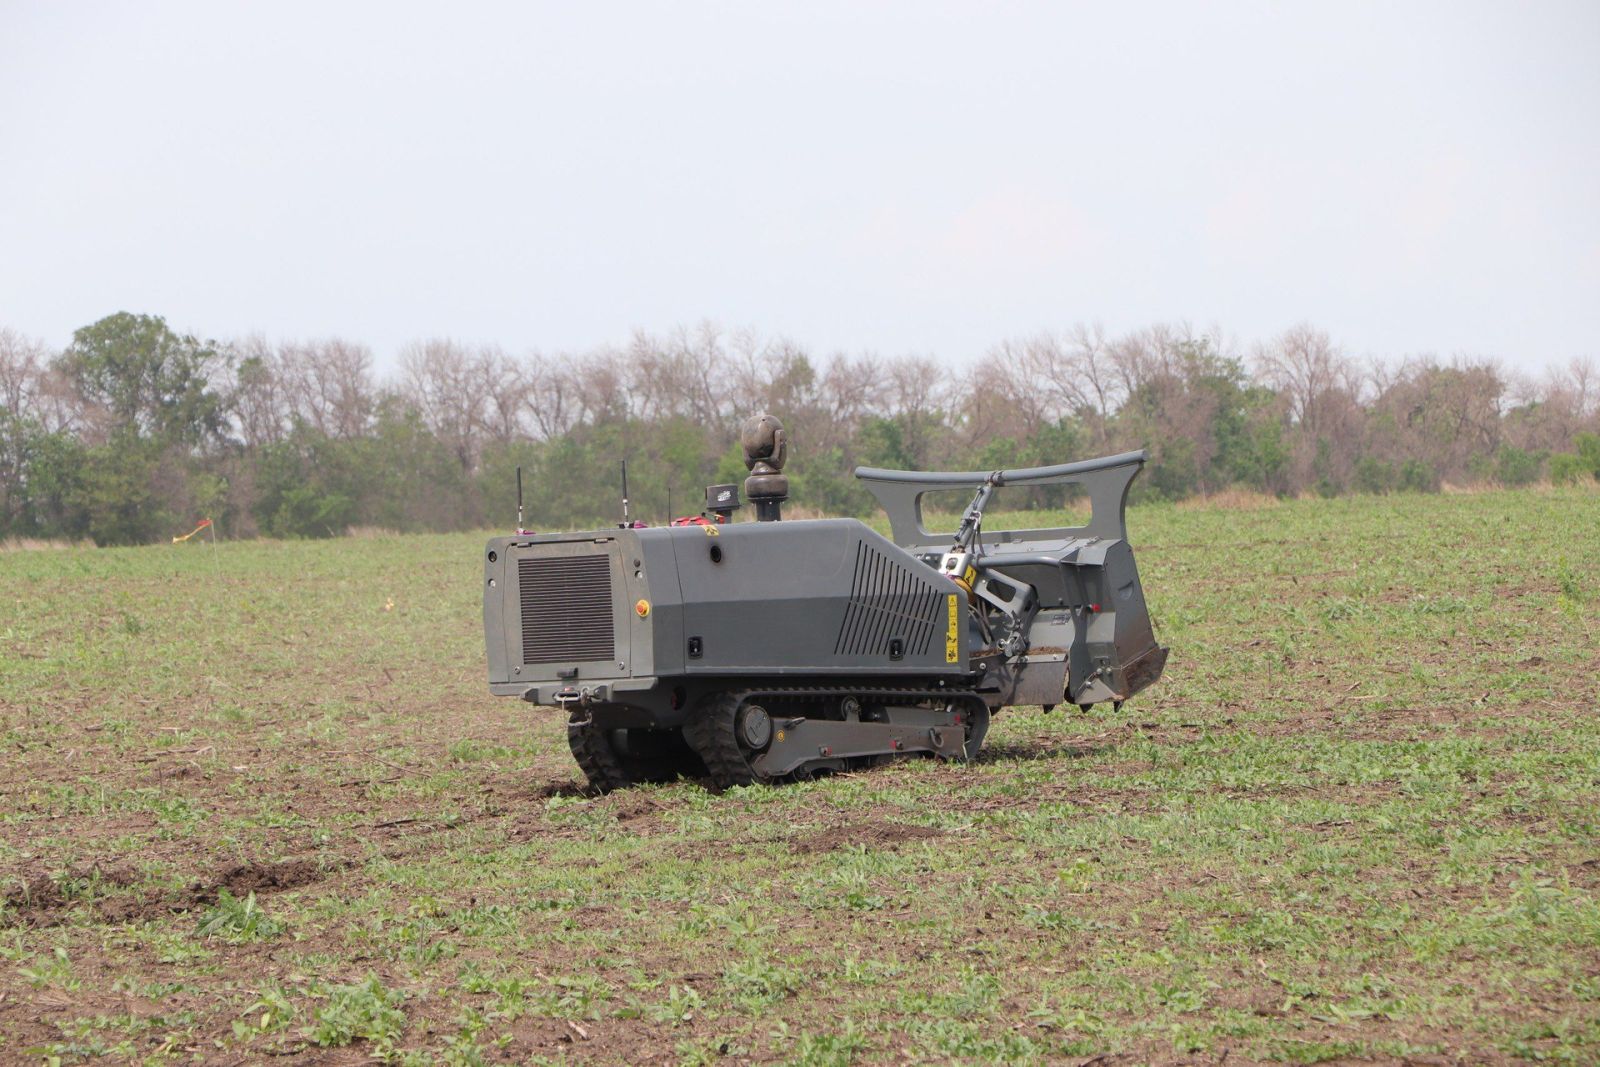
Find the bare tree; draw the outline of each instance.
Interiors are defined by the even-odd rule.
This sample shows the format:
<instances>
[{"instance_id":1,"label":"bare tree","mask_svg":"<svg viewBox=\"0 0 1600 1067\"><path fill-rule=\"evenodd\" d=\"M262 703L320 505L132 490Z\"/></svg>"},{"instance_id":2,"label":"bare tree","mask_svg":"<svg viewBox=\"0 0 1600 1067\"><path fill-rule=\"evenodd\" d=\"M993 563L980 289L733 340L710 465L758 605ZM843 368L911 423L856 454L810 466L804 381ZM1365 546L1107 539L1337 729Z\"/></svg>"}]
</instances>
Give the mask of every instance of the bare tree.
<instances>
[{"instance_id":1,"label":"bare tree","mask_svg":"<svg viewBox=\"0 0 1600 1067\"><path fill-rule=\"evenodd\" d=\"M1468 477L1473 457L1491 455L1501 442L1505 381L1503 370L1492 360L1458 358L1446 365L1431 357L1409 358L1398 368L1386 388L1372 403L1374 430L1368 437L1368 453L1390 456L1401 462L1413 460L1423 464L1445 480Z\"/></svg>"},{"instance_id":2,"label":"bare tree","mask_svg":"<svg viewBox=\"0 0 1600 1067\"><path fill-rule=\"evenodd\" d=\"M39 395L42 375L47 364L47 351L43 343L26 337L9 328L0 328L0 410L14 417L30 415Z\"/></svg>"},{"instance_id":3,"label":"bare tree","mask_svg":"<svg viewBox=\"0 0 1600 1067\"><path fill-rule=\"evenodd\" d=\"M331 438L354 439L366 433L376 409L377 391L372 372L373 357L370 349L363 345L335 339L309 343L289 343L278 346L277 355L278 372L291 417Z\"/></svg>"},{"instance_id":4,"label":"bare tree","mask_svg":"<svg viewBox=\"0 0 1600 1067\"><path fill-rule=\"evenodd\" d=\"M1593 357L1574 357L1563 371L1563 379L1573 394L1577 411L1582 418L1591 419L1600 416L1600 366Z\"/></svg>"},{"instance_id":5,"label":"bare tree","mask_svg":"<svg viewBox=\"0 0 1600 1067\"><path fill-rule=\"evenodd\" d=\"M836 352L825 363L816 395L816 408L809 438L818 450L837 448L844 452L859 429L865 416L882 409L885 401L886 372L883 363L876 355L869 353L853 356Z\"/></svg>"},{"instance_id":6,"label":"bare tree","mask_svg":"<svg viewBox=\"0 0 1600 1067\"><path fill-rule=\"evenodd\" d=\"M709 321L692 330L681 327L662 339L636 330L628 349L635 417L646 419L686 418L714 430L733 417L727 385L729 360L720 331Z\"/></svg>"},{"instance_id":7,"label":"bare tree","mask_svg":"<svg viewBox=\"0 0 1600 1067\"><path fill-rule=\"evenodd\" d=\"M54 365L54 353L44 342L26 337L12 329L0 327L0 411L29 419L40 431L50 434L85 430L93 414Z\"/></svg>"},{"instance_id":8,"label":"bare tree","mask_svg":"<svg viewBox=\"0 0 1600 1067\"><path fill-rule=\"evenodd\" d=\"M1100 324L1096 323L1092 327L1078 324L1067 333L1066 343L1071 347L1067 375L1075 404L1085 415L1102 447L1109 443L1110 420L1123 395L1114 372L1111 347Z\"/></svg>"},{"instance_id":9,"label":"bare tree","mask_svg":"<svg viewBox=\"0 0 1600 1067\"><path fill-rule=\"evenodd\" d=\"M527 436L527 416L530 406L532 382L530 365L510 358L497 346L487 346L479 352L479 368L484 378L485 400L482 416L482 428L486 438L502 445Z\"/></svg>"},{"instance_id":10,"label":"bare tree","mask_svg":"<svg viewBox=\"0 0 1600 1067\"><path fill-rule=\"evenodd\" d=\"M1269 343L1256 347L1257 378L1286 398L1290 420L1302 427L1305 434L1314 439L1359 390L1359 377L1354 366L1334 345L1326 332L1303 323L1290 328Z\"/></svg>"},{"instance_id":11,"label":"bare tree","mask_svg":"<svg viewBox=\"0 0 1600 1067\"><path fill-rule=\"evenodd\" d=\"M581 358L565 361L575 406L576 421L599 425L624 423L632 417L635 402L626 354L613 348L600 348L583 354Z\"/></svg>"},{"instance_id":12,"label":"bare tree","mask_svg":"<svg viewBox=\"0 0 1600 1067\"><path fill-rule=\"evenodd\" d=\"M279 442L291 424L291 410L277 354L263 336L253 335L232 345L237 358L229 395L233 418L242 443L251 450Z\"/></svg>"},{"instance_id":13,"label":"bare tree","mask_svg":"<svg viewBox=\"0 0 1600 1067\"><path fill-rule=\"evenodd\" d=\"M44 362L44 346L7 328L0 328L0 536L10 533L26 506L20 499L24 487L27 425L38 392L41 369Z\"/></svg>"},{"instance_id":14,"label":"bare tree","mask_svg":"<svg viewBox=\"0 0 1600 1067\"><path fill-rule=\"evenodd\" d=\"M949 397L950 375L937 360L927 356L907 355L887 361L884 367L887 401L901 428L901 443L908 461L921 469L933 464L935 445L944 426L943 415Z\"/></svg>"},{"instance_id":15,"label":"bare tree","mask_svg":"<svg viewBox=\"0 0 1600 1067\"><path fill-rule=\"evenodd\" d=\"M579 415L575 377L565 357L546 358L536 352L530 354L521 365L526 384L526 409L532 421L534 435L539 439L548 440L561 436L571 429Z\"/></svg>"},{"instance_id":16,"label":"bare tree","mask_svg":"<svg viewBox=\"0 0 1600 1067\"><path fill-rule=\"evenodd\" d=\"M501 357L498 348L485 348L474 351L448 339L433 339L410 345L401 356L400 395L415 409L434 436L452 448L465 472L475 470L480 456L486 418L493 389L491 382Z\"/></svg>"}]
</instances>

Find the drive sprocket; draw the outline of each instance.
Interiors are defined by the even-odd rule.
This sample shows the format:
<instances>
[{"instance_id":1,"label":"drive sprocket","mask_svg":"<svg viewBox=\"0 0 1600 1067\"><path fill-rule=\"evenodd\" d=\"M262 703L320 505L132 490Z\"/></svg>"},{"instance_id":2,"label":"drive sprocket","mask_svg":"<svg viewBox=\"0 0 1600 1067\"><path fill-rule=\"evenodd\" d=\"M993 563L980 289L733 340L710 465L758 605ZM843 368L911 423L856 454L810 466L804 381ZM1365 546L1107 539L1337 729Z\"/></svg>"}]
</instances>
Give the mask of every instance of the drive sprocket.
<instances>
[{"instance_id":1,"label":"drive sprocket","mask_svg":"<svg viewBox=\"0 0 1600 1067\"><path fill-rule=\"evenodd\" d=\"M590 720L568 724L569 748L593 789L603 793L649 782L669 782L681 777L702 777L706 771L700 759L678 730L651 730L635 728L605 729Z\"/></svg>"},{"instance_id":2,"label":"drive sprocket","mask_svg":"<svg viewBox=\"0 0 1600 1067\"><path fill-rule=\"evenodd\" d=\"M731 692L712 694L684 726L683 736L701 759L713 783L721 789L771 782L778 780L761 774L752 767L750 758L759 753L763 741L770 741L771 725L765 709L746 701L742 694Z\"/></svg>"}]
</instances>

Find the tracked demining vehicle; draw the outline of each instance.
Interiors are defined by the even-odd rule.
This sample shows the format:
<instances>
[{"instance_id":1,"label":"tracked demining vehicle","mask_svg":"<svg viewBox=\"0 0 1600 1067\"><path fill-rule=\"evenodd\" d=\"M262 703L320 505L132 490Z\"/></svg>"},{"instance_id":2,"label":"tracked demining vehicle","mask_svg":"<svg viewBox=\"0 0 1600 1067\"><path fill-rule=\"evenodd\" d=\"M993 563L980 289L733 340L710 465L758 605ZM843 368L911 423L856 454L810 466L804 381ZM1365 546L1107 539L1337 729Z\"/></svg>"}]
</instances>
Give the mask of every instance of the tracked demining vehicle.
<instances>
[{"instance_id":1,"label":"tracked demining vehicle","mask_svg":"<svg viewBox=\"0 0 1600 1067\"><path fill-rule=\"evenodd\" d=\"M730 522L739 501L736 485L709 487L706 514L657 527L626 521L617 527L578 533L531 533L493 538L486 547L484 617L491 692L565 710L572 754L599 791L685 776L708 776L719 787L777 782L918 753L962 760L980 751L993 711L1013 705L1120 703L1159 678L1168 652L1155 641L1123 519L1127 490L1146 459L1143 451L1055 466L986 472L930 473L858 468L855 473L889 514L892 540L854 519L781 520L787 440L777 419L760 415L745 424L746 494L757 512L755 522ZM1077 485L1093 510L1084 526L1041 530L984 530L983 510L1002 486ZM923 526L923 496L952 489L973 494L956 531L940 535Z\"/></svg>"}]
</instances>

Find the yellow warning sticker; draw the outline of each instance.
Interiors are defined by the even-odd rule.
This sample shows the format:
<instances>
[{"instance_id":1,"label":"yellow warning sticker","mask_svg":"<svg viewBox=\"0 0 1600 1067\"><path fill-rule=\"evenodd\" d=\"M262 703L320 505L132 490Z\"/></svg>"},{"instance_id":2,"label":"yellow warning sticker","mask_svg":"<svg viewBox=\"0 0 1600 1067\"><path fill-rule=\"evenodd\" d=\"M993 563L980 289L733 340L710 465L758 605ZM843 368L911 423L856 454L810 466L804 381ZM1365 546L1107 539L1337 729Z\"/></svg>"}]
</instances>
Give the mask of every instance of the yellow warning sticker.
<instances>
[{"instance_id":1,"label":"yellow warning sticker","mask_svg":"<svg viewBox=\"0 0 1600 1067\"><path fill-rule=\"evenodd\" d=\"M948 624L946 638L945 654L947 663L956 663L958 658L958 596L952 593L948 598Z\"/></svg>"}]
</instances>

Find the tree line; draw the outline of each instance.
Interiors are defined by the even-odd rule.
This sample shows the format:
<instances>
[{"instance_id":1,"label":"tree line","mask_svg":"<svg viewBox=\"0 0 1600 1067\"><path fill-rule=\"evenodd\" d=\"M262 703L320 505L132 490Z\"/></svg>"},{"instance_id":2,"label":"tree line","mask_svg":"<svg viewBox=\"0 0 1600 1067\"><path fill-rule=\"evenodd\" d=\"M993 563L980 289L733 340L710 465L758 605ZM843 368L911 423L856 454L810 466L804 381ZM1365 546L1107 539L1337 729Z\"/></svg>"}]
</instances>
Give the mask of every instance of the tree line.
<instances>
[{"instance_id":1,"label":"tree line","mask_svg":"<svg viewBox=\"0 0 1600 1067\"><path fill-rule=\"evenodd\" d=\"M88 538L101 545L155 542L210 516L226 537L336 536L353 527L438 531L510 525L516 468L522 466L531 526L557 528L611 521L618 516L618 461L628 460L634 513L653 521L699 510L703 485L743 479L737 427L750 412L773 411L789 427L793 505L828 514L868 514L874 504L849 474L855 464L914 469L990 469L1051 463L1144 447L1152 458L1135 491L1143 499L1174 500L1237 486L1269 494L1430 492L1447 483L1573 481L1600 478L1600 368L1583 358L1533 377L1511 373L1493 359L1420 357L1362 362L1344 353L1325 332L1303 324L1247 349L1186 325L1158 325L1114 336L1090 325L1002 341L964 369L928 357L838 353L820 358L792 342L703 325L580 352L518 355L438 338L407 346L393 375L379 377L370 348L347 340L273 343L260 336L222 343L176 332L160 317L122 312L79 329L62 351L0 328L0 538ZM1023 505L1062 502L1039 489Z\"/></svg>"}]
</instances>

